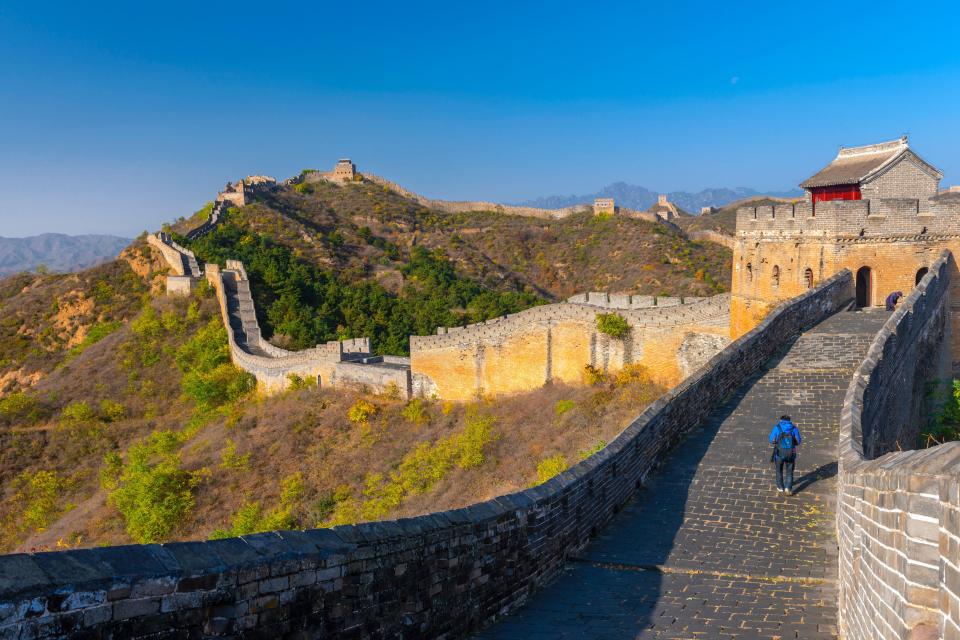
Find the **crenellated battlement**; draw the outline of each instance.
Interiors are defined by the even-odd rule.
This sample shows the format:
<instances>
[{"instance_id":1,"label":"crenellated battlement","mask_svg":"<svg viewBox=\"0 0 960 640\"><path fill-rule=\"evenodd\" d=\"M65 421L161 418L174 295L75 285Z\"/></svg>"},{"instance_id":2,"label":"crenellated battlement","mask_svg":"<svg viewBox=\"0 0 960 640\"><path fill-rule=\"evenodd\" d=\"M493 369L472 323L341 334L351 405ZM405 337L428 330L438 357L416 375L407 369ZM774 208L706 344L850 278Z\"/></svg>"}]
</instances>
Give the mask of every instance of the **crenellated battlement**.
<instances>
[{"instance_id":1,"label":"crenellated battlement","mask_svg":"<svg viewBox=\"0 0 960 640\"><path fill-rule=\"evenodd\" d=\"M955 235L960 233L960 198L938 196L929 199L907 198L882 198L870 200L840 200L816 203L804 202L771 206L740 207L737 211L737 237L776 236L840 236L877 237L923 233L934 235Z\"/></svg>"}]
</instances>

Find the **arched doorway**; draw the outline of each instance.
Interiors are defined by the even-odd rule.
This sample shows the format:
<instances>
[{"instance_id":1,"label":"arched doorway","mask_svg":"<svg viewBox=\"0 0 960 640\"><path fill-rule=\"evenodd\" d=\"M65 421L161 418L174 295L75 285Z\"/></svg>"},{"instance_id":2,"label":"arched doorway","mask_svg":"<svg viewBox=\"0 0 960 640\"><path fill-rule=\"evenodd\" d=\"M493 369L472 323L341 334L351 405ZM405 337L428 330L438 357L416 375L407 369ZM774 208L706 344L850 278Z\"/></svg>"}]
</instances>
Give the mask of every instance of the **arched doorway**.
<instances>
[{"instance_id":1,"label":"arched doorway","mask_svg":"<svg viewBox=\"0 0 960 640\"><path fill-rule=\"evenodd\" d=\"M917 271L915 278L915 285L919 283L922 279L928 272L928 267L923 267Z\"/></svg>"},{"instance_id":2,"label":"arched doorway","mask_svg":"<svg viewBox=\"0 0 960 640\"><path fill-rule=\"evenodd\" d=\"M806 268L804 274L804 278L807 289L812 288L814 282L812 269Z\"/></svg>"},{"instance_id":3,"label":"arched doorway","mask_svg":"<svg viewBox=\"0 0 960 640\"><path fill-rule=\"evenodd\" d=\"M871 269L865 266L857 270L856 277L856 307L867 307L871 305L872 297L872 276Z\"/></svg>"}]
</instances>

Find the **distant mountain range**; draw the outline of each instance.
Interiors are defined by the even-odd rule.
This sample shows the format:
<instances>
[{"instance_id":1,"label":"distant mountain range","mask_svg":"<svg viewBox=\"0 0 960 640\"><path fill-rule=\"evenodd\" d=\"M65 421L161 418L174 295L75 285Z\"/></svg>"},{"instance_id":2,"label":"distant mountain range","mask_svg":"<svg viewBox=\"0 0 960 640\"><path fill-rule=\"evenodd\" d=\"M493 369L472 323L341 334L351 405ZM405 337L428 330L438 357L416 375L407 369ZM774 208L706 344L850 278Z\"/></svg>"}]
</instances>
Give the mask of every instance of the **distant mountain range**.
<instances>
[{"instance_id":1,"label":"distant mountain range","mask_svg":"<svg viewBox=\"0 0 960 640\"><path fill-rule=\"evenodd\" d=\"M613 197L617 205L636 210L644 210L657 202L659 192L653 191L641 186L621 182L617 182L604 187L594 194L543 197L516 203L523 206L553 209L588 203L599 197ZM702 207L711 206L719 207L741 199L763 195L784 198L800 197L803 193L799 188L785 191L762 192L749 188L739 187L737 188L712 188L693 193L684 191L671 192L667 194L669 200L688 213L699 214Z\"/></svg>"},{"instance_id":2,"label":"distant mountain range","mask_svg":"<svg viewBox=\"0 0 960 640\"><path fill-rule=\"evenodd\" d=\"M68 272L94 266L117 256L121 250L130 244L130 239L107 235L82 235L72 236L61 234L49 233L23 238L12 238L0 237L0 275L7 275L24 271L31 271L42 265L52 272Z\"/></svg>"}]
</instances>

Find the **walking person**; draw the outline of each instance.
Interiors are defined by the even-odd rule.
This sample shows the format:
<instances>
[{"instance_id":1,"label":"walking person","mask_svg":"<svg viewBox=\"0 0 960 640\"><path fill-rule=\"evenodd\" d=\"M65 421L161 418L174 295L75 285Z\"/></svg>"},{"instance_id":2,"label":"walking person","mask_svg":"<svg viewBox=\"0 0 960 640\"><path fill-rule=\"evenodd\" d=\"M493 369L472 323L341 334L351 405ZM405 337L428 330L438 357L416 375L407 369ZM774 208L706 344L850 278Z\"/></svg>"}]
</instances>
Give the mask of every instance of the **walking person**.
<instances>
[{"instance_id":1,"label":"walking person","mask_svg":"<svg viewBox=\"0 0 960 640\"><path fill-rule=\"evenodd\" d=\"M799 430L788 415L783 415L770 433L769 441L773 448L771 459L775 466L777 491L792 495L794 476L794 468L802 440Z\"/></svg>"}]
</instances>

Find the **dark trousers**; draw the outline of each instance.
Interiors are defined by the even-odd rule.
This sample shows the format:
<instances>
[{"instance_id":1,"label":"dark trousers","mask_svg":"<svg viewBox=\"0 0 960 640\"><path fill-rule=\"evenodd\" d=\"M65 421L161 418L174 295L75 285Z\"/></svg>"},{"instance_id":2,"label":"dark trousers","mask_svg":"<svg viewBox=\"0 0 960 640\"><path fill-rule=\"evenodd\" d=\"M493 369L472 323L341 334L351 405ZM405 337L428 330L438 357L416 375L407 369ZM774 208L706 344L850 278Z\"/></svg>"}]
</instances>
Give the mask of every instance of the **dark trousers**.
<instances>
[{"instance_id":1,"label":"dark trousers","mask_svg":"<svg viewBox=\"0 0 960 640\"><path fill-rule=\"evenodd\" d=\"M776 469L776 480L777 488L781 489L792 490L794 478L794 473L795 457L784 459L775 456L774 462Z\"/></svg>"}]
</instances>

